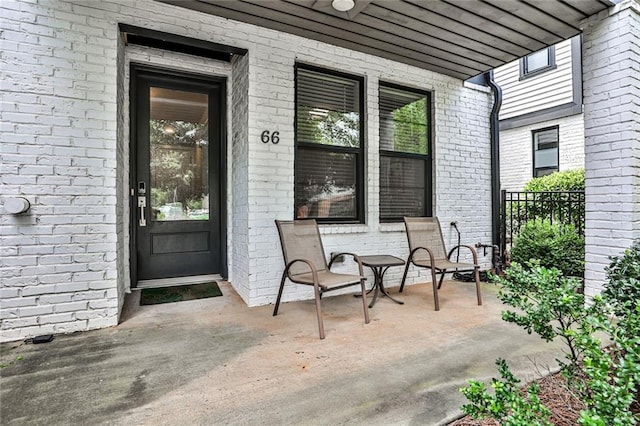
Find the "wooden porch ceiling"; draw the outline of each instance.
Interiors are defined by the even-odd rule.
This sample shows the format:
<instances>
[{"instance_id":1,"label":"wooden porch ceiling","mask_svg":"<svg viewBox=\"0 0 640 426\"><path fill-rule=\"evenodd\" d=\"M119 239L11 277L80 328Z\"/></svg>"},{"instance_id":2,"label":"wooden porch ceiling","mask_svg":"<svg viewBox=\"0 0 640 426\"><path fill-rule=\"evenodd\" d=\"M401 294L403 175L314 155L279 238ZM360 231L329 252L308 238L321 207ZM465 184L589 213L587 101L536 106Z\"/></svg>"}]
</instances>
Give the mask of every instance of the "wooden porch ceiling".
<instances>
[{"instance_id":1,"label":"wooden porch ceiling","mask_svg":"<svg viewBox=\"0 0 640 426\"><path fill-rule=\"evenodd\" d=\"M355 7L349 12L334 11L330 0L158 0L163 2L316 40L386 58L462 79L467 79L546 47L579 34L582 20L611 6L617 0L355 0Z\"/></svg>"}]
</instances>

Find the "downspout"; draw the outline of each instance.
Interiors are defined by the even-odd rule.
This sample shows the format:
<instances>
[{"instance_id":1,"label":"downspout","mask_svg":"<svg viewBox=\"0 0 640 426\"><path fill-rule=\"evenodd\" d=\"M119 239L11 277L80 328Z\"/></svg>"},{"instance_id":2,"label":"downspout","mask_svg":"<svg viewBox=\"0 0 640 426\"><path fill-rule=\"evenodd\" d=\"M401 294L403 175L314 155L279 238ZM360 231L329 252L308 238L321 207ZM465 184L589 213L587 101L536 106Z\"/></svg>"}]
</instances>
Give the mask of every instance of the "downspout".
<instances>
[{"instance_id":1,"label":"downspout","mask_svg":"<svg viewBox=\"0 0 640 426\"><path fill-rule=\"evenodd\" d=\"M494 247L499 247L500 241L500 228L501 224L500 215L500 173L499 150L499 113L502 103L502 90L499 85L495 82L493 70L485 73L486 84L491 87L494 97L494 104L489 118L490 124L491 158L491 194L492 216L492 243Z\"/></svg>"}]
</instances>

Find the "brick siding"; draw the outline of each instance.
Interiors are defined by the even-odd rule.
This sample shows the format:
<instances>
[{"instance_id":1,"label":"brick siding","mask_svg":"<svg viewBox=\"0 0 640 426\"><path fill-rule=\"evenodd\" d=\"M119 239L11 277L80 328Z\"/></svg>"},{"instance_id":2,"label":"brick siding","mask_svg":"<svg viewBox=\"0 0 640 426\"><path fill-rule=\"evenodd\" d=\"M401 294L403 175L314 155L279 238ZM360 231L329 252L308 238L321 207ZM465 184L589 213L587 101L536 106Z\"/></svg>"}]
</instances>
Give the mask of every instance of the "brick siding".
<instances>
[{"instance_id":1,"label":"brick siding","mask_svg":"<svg viewBox=\"0 0 640 426\"><path fill-rule=\"evenodd\" d=\"M441 219L447 244L455 244L456 234L448 225L451 220L459 221L464 243L491 242L489 116L492 98L488 90L443 75L307 39L203 14L150 0L82 2L44 0L37 3L7 0L0 3L3 75L0 105L2 199L16 195L27 197L33 205L28 215L16 216L1 213L1 340L14 340L37 334L69 332L117 325L125 292L129 291L128 106L128 61L135 60L228 76L229 103L228 246L229 280L250 307L274 302L283 265L274 219L291 219L293 212L293 169L294 65L297 61L366 76L366 225L322 226L326 252L349 251L365 254L384 252L404 257L408 254L402 225L378 223L378 147L377 96L379 80L433 91L435 132L434 211ZM229 64L143 48L123 47L117 31L118 22L245 48L250 52ZM281 142L277 145L260 143L262 130L279 130ZM311 297L310 293L289 285L283 300ZM386 277L391 286L398 283L402 270L396 267ZM410 282L427 280L427 274L411 271ZM481 258L484 266L489 264L490 254Z\"/></svg>"},{"instance_id":2,"label":"brick siding","mask_svg":"<svg viewBox=\"0 0 640 426\"><path fill-rule=\"evenodd\" d=\"M584 167L584 124L583 113L560 119L547 121L508 130L500 131L500 173L502 189L513 191L520 191L533 176L533 144L532 131L554 126L559 126L559 171Z\"/></svg>"},{"instance_id":3,"label":"brick siding","mask_svg":"<svg viewBox=\"0 0 640 426\"><path fill-rule=\"evenodd\" d=\"M637 76L640 65L640 3L636 0L626 0L609 10L589 19L585 26L583 51L586 154L586 294L593 295L601 291L606 278L604 268L610 263L609 256L618 255L640 236L640 109L640 81Z\"/></svg>"}]
</instances>

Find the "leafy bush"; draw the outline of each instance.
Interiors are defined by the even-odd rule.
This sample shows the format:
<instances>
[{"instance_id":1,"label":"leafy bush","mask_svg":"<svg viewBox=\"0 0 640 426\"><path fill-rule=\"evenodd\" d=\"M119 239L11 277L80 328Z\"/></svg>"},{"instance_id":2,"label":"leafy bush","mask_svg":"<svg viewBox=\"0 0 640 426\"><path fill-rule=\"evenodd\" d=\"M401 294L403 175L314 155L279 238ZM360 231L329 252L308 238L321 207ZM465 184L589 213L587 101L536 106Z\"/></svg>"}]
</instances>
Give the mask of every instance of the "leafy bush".
<instances>
[{"instance_id":1,"label":"leafy bush","mask_svg":"<svg viewBox=\"0 0 640 426\"><path fill-rule=\"evenodd\" d=\"M593 302L604 309L593 310L587 321L581 324L576 333L576 342L583 352L582 380L578 382L577 390L588 408L581 413L579 424L593 426L624 425L635 425L640 419L631 412L631 405L638 396L638 386L640 382L640 303L630 310L618 321L612 321L605 307L607 303L597 295ZM603 349L603 342L596 336L605 334L614 343Z\"/></svg>"},{"instance_id":2,"label":"leafy bush","mask_svg":"<svg viewBox=\"0 0 640 426\"><path fill-rule=\"evenodd\" d=\"M585 174L584 169L575 169L561 172L556 172L549 175L530 180L523 189L527 194L519 194L517 198L522 201L513 201L508 203L506 212L508 216L507 225L511 227L515 234L527 221L535 219L544 219L551 220L555 223L570 224L580 230L584 230L585 211L584 194L566 191L584 191L585 185Z\"/></svg>"},{"instance_id":3,"label":"leafy bush","mask_svg":"<svg viewBox=\"0 0 640 426\"><path fill-rule=\"evenodd\" d=\"M188 201L187 205L189 209L193 210L202 209L203 207L203 198L195 198L197 199L192 199Z\"/></svg>"},{"instance_id":4,"label":"leafy bush","mask_svg":"<svg viewBox=\"0 0 640 426\"><path fill-rule=\"evenodd\" d=\"M522 327L530 334L535 332L548 342L558 337L563 339L568 349L566 356L569 361L568 365L559 363L571 372L577 368L580 352L576 345L572 329L583 321L588 314L584 307L585 301L583 294L575 290L581 285L581 281L576 278L563 277L561 272L557 269L548 269L535 263L528 264L528 269L515 262L506 270L504 278L497 277L496 282L502 286L497 296L503 303L517 309L517 311L502 311L502 319L508 322L514 323Z\"/></svg>"},{"instance_id":5,"label":"leafy bush","mask_svg":"<svg viewBox=\"0 0 640 426\"><path fill-rule=\"evenodd\" d=\"M511 260L523 265L534 259L538 260L540 265L549 268L557 268L566 276L575 276L582 277L584 273L584 237L578 234L572 225L553 224L548 221L538 219L526 223L522 228L519 234L515 239L511 252Z\"/></svg>"},{"instance_id":6,"label":"leafy bush","mask_svg":"<svg viewBox=\"0 0 640 426\"><path fill-rule=\"evenodd\" d=\"M557 172L544 176L531 179L524 187L522 191L533 191L537 192L542 191L566 191L585 190L585 170L581 168L579 169L575 169Z\"/></svg>"},{"instance_id":7,"label":"leafy bush","mask_svg":"<svg viewBox=\"0 0 640 426\"><path fill-rule=\"evenodd\" d=\"M161 206L168 203L170 194L169 191L153 187L155 188L151 188L151 205L155 207Z\"/></svg>"},{"instance_id":8,"label":"leafy bush","mask_svg":"<svg viewBox=\"0 0 640 426\"><path fill-rule=\"evenodd\" d=\"M605 285L605 289L603 295L613 307L619 317L629 310L634 308L640 301L640 240L636 240L629 249L625 250L624 255L611 258L611 263L607 269L607 275L608 281Z\"/></svg>"},{"instance_id":9,"label":"leafy bush","mask_svg":"<svg viewBox=\"0 0 640 426\"><path fill-rule=\"evenodd\" d=\"M467 388L462 388L461 391L471 403L463 405L462 411L476 419L489 417L499 421L501 425L517 426L524 425L551 425L548 419L550 412L541 402L538 396L540 389L536 383L532 383L524 392L520 392L518 386L521 381L513 375L504 359L498 359L496 363L502 380L492 378L491 385L494 394L489 393L484 383L472 380Z\"/></svg>"},{"instance_id":10,"label":"leafy bush","mask_svg":"<svg viewBox=\"0 0 640 426\"><path fill-rule=\"evenodd\" d=\"M530 333L534 331L547 341L559 337L564 339L568 349L566 353L569 364L560 363L570 384L587 406L581 413L579 424L589 426L636 425L640 419L630 408L640 395L640 289L637 285L640 269L640 241L636 241L621 257L613 257L607 272L608 281L602 296L595 296L589 306L584 305L584 295L574 292L578 279L563 277L558 270L545 268L532 262L527 270L515 262L507 271L504 278L493 278L502 286L498 298L518 311L503 311L503 320L518 324ZM462 407L464 412L478 418L492 418L507 424L548 424L547 409L539 402L537 389L532 385L527 390L528 400L516 386L518 381L501 359L497 361L503 381L492 380L493 395L489 394L485 386L475 381L461 391L472 403ZM513 423L514 414L521 416ZM611 316L615 312L618 318Z\"/></svg>"},{"instance_id":11,"label":"leafy bush","mask_svg":"<svg viewBox=\"0 0 640 426\"><path fill-rule=\"evenodd\" d=\"M638 423L640 419L632 414L630 407L640 394L640 240L636 240L621 256L611 257L611 262L607 270L607 282L601 298L595 297L594 306L600 305L611 309L616 316L616 320L612 322L609 310L605 308L595 311L589 322L580 327L576 340L584 352L583 369L585 378L581 392L589 409L581 413L580 425L632 425ZM602 350L602 342L596 337L596 332L603 332L610 337L613 344Z\"/></svg>"}]
</instances>

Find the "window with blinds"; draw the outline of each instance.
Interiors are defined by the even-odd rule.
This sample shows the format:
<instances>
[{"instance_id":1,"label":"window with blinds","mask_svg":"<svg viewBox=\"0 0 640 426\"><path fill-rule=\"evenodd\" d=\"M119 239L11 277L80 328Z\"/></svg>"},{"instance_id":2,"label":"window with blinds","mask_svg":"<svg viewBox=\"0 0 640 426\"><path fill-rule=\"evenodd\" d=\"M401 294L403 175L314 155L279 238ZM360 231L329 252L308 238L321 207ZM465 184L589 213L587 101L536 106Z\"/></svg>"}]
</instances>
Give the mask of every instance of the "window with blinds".
<instances>
[{"instance_id":1,"label":"window with blinds","mask_svg":"<svg viewBox=\"0 0 640 426\"><path fill-rule=\"evenodd\" d=\"M533 141L533 177L539 177L553 173L559 169L559 126L549 128L536 130L532 131Z\"/></svg>"},{"instance_id":2,"label":"window with blinds","mask_svg":"<svg viewBox=\"0 0 640 426\"><path fill-rule=\"evenodd\" d=\"M381 83L379 91L380 181L380 222L400 222L404 216L431 216L431 186L430 111L430 94Z\"/></svg>"},{"instance_id":3,"label":"window with blinds","mask_svg":"<svg viewBox=\"0 0 640 426\"><path fill-rule=\"evenodd\" d=\"M338 223L343 222L362 222L364 217L363 208L363 183L364 179L362 110L363 106L363 78L297 65L296 70L296 144L294 180L295 218L315 218L320 222Z\"/></svg>"}]
</instances>

